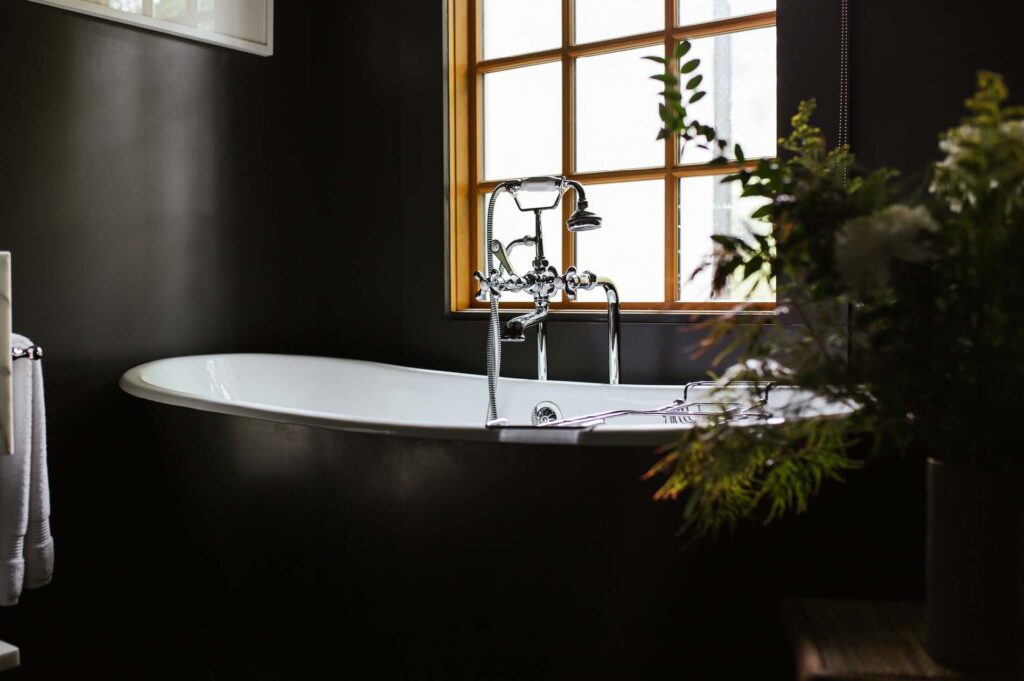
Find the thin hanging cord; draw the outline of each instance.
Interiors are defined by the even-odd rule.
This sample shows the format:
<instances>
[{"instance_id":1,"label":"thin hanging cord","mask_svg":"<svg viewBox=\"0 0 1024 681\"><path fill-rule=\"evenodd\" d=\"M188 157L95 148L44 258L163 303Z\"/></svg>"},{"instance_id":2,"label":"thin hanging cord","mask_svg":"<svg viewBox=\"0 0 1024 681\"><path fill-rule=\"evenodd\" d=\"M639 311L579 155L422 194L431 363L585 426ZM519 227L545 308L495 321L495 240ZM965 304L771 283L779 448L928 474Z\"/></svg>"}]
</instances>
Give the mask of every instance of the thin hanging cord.
<instances>
[{"instance_id":1,"label":"thin hanging cord","mask_svg":"<svg viewBox=\"0 0 1024 681\"><path fill-rule=\"evenodd\" d=\"M849 144L849 33L848 0L841 0L840 70L839 119L838 142L839 146L845 146ZM844 163L842 170L844 186L847 180L847 168Z\"/></svg>"},{"instance_id":2,"label":"thin hanging cord","mask_svg":"<svg viewBox=\"0 0 1024 681\"><path fill-rule=\"evenodd\" d=\"M840 43L839 123L838 136L838 143L841 147L849 145L849 13L848 0L841 0ZM852 336L852 328L853 306L847 302L846 309L846 356L847 368L851 365L853 357ZM848 178L848 163L844 161L841 169L843 186L847 186Z\"/></svg>"}]
</instances>

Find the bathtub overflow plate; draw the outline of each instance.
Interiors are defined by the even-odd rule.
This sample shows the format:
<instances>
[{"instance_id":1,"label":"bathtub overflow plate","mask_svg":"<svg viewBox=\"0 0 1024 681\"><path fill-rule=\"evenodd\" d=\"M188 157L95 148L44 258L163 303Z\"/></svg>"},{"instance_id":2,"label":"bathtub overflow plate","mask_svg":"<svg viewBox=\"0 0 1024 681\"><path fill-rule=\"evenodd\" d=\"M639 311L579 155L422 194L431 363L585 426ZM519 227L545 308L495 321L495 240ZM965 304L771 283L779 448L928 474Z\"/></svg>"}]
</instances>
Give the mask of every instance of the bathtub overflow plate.
<instances>
[{"instance_id":1,"label":"bathtub overflow plate","mask_svg":"<svg viewBox=\"0 0 1024 681\"><path fill-rule=\"evenodd\" d=\"M560 409L555 403L548 401L542 401L535 406L532 411L531 420L532 424L536 426L559 420L562 418Z\"/></svg>"}]
</instances>

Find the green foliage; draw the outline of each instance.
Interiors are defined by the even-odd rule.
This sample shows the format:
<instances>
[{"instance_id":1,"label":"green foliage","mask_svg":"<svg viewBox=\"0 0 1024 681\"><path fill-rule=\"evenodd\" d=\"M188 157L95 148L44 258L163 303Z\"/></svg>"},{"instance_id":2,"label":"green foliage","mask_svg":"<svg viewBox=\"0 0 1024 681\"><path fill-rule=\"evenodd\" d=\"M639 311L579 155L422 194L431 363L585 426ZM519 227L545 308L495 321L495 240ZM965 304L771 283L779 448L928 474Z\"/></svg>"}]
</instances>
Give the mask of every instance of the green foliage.
<instances>
[{"instance_id":1,"label":"green foliage","mask_svg":"<svg viewBox=\"0 0 1024 681\"><path fill-rule=\"evenodd\" d=\"M774 519L787 512L801 512L822 483L862 464L850 450L854 442L869 442L867 458L882 452L904 452L915 443L942 460L997 467L1024 466L1024 455L1013 427L1013 411L1024 402L1024 150L1024 108L1005 106L1008 92L1000 76L982 71L962 124L940 136L944 158L930 169L929 195L916 199L902 191L892 170L861 170L848 147L828 149L820 129L812 123L815 101L802 102L776 159L747 163L738 144L734 148L739 168L722 181L739 183L743 196L763 198L767 203L749 217L753 228L746 236L714 236L713 291L720 292L731 279L774 286L779 313L756 324L743 314L747 304L708 323L703 349L721 348L716 364L728 356L740 358L723 383L752 378L746 368L773 359L786 380L826 398L860 406L851 417L785 421L781 424L740 427L716 423L687 432L648 473L665 478L658 499L686 498L686 527L695 535L716 532L746 518ZM728 147L710 126L688 118L673 71L693 73L692 61L666 65L661 138L676 134L685 142ZM703 79L695 72L685 84L690 91L698 89Z\"/></svg>"},{"instance_id":2,"label":"green foliage","mask_svg":"<svg viewBox=\"0 0 1024 681\"><path fill-rule=\"evenodd\" d=\"M725 148L726 144L723 140L716 140L716 130L711 126L703 124L688 114L687 105L695 103L706 97L707 91L699 89L704 77L698 73L691 76L681 88L680 76L694 73L700 64L699 58L682 61L691 49L690 41L684 40L677 44L674 49L672 62L660 57L649 56L643 58L665 65L664 72L650 77L664 83L665 89L660 93L664 101L659 107L659 115L664 125L656 137L661 141L673 133L679 136L683 154L690 143L694 143L701 149L712 149L712 143L716 143L719 151ZM725 161L724 157L719 156L715 158L715 163Z\"/></svg>"},{"instance_id":3,"label":"green foliage","mask_svg":"<svg viewBox=\"0 0 1024 681\"><path fill-rule=\"evenodd\" d=\"M802 512L825 480L841 480L843 473L860 465L846 454L850 441L850 420L832 418L819 421L797 420L777 425L736 426L721 422L705 428L690 430L647 474L647 478L665 474L665 480L656 494L656 500L673 500L685 495L684 529L693 536L714 535L723 529L732 529L741 519L758 516L766 523L791 511Z\"/></svg>"}]
</instances>

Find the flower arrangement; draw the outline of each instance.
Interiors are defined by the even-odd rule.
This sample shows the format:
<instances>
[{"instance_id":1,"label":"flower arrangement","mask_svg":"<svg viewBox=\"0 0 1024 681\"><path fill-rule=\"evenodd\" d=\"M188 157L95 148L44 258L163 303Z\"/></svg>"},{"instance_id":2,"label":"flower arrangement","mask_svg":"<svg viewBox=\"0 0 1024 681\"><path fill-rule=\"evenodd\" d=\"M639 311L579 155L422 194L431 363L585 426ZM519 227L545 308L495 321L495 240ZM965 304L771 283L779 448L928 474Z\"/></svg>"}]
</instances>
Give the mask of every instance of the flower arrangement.
<instances>
[{"instance_id":1,"label":"flower arrangement","mask_svg":"<svg viewBox=\"0 0 1024 681\"><path fill-rule=\"evenodd\" d=\"M849 415L737 427L715 421L687 432L647 473L662 480L658 499L683 499L686 528L695 536L716 532L749 518L769 521L789 512L802 512L825 479L839 479L876 456L920 449L947 463L1004 470L1024 465L1024 452L1011 425L1024 399L1024 108L1006 106L1008 91L999 75L982 71L962 124L940 136L941 160L928 169L928 189L908 192L894 171L859 169L849 147L827 148L821 130L813 125L814 101L804 102L792 120L792 133L780 142L780 157L748 164L739 145L732 146L739 168L722 181L740 183L743 196L760 197L765 204L751 215L750 233L715 235L715 253L709 261L716 293L730 280L772 286L778 301L777 314L753 324L744 304L706 324L705 350L725 346L714 362L738 356L738 362L722 373L721 384L735 386L738 381L778 381L799 385L817 397L855 406ZM690 45L683 41L657 78L664 82L660 138L676 133L683 143L718 149L720 164L729 145L711 127L687 116L686 105L703 97L697 60L685 60Z\"/></svg>"}]
</instances>

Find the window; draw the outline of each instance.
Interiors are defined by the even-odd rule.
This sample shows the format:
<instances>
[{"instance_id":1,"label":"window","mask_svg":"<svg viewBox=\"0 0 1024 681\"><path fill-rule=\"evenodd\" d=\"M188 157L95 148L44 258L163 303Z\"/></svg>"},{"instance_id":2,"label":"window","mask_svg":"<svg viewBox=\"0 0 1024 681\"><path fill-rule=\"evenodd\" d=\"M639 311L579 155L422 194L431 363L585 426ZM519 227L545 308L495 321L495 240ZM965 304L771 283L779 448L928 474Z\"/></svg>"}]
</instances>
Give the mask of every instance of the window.
<instances>
[{"instance_id":1,"label":"window","mask_svg":"<svg viewBox=\"0 0 1024 681\"><path fill-rule=\"evenodd\" d=\"M692 107L693 116L716 126L722 136L742 144L748 164L776 154L775 0L449 0L449 87L451 202L450 264L451 308L455 311L486 307L477 301L473 270L484 270L483 224L486 199L501 180L538 175L564 175L585 184L591 209L604 217L603 229L573 234L563 228L576 196L568 191L561 210L544 214L546 257L563 272L570 264L615 279L626 311L712 311L732 307L749 292L729 289L723 297L710 300L710 272L690 276L711 251L711 234L741 234L751 227L745 218L758 206L753 199L739 197L737 184L722 185L715 181L738 165L709 165L710 153L689 147L681 156L678 138L656 142L660 82L650 79L661 66L641 57L669 55L676 40L691 39L691 55L699 57L708 95ZM506 196L496 204L495 237L505 242L533 232L533 215L519 212ZM556 310L585 310L603 307L603 293L593 290L573 302L561 299L551 305ZM529 297L502 296L502 307L523 307ZM765 310L773 307L772 291L752 292ZM523 270L529 261L522 248L512 256Z\"/></svg>"}]
</instances>

